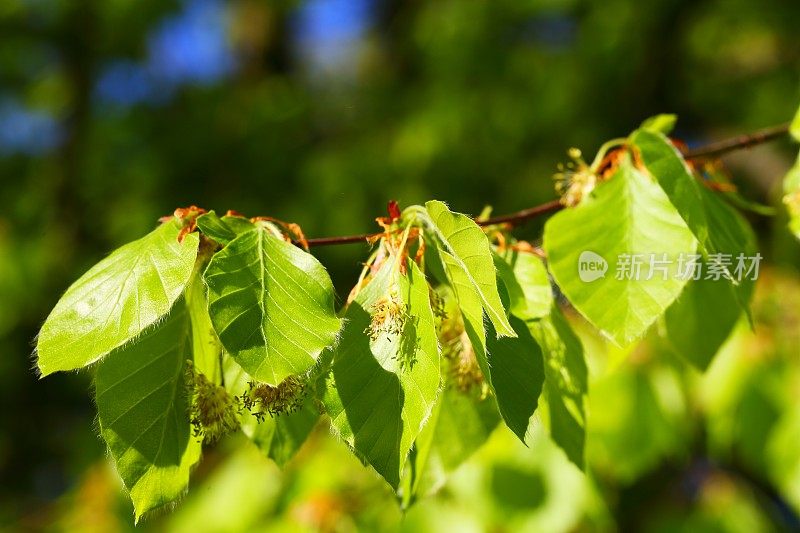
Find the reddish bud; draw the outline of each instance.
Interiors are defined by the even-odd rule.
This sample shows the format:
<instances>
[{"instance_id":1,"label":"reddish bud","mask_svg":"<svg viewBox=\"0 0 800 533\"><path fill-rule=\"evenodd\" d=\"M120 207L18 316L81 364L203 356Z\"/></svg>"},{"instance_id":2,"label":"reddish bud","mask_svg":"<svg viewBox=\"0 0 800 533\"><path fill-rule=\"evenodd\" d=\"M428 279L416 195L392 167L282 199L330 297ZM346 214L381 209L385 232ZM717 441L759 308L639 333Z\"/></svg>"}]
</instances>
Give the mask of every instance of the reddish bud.
<instances>
[{"instance_id":1,"label":"reddish bud","mask_svg":"<svg viewBox=\"0 0 800 533\"><path fill-rule=\"evenodd\" d=\"M392 221L399 219L401 215L401 211L398 202L395 200L391 200L388 204L388 211L391 222Z\"/></svg>"}]
</instances>

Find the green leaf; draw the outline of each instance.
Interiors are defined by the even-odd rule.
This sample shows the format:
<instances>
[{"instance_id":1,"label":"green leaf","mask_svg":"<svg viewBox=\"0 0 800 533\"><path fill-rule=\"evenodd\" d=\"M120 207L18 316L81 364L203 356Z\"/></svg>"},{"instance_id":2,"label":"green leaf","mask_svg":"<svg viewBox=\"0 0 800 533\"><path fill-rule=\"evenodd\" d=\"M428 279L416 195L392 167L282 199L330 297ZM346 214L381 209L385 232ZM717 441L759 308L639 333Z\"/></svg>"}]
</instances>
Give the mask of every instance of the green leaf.
<instances>
[{"instance_id":1,"label":"green leaf","mask_svg":"<svg viewBox=\"0 0 800 533\"><path fill-rule=\"evenodd\" d=\"M507 251L498 263L498 271L506 286L517 286L529 295L527 306L515 305L513 296L510 309L513 315L526 320L530 332L542 351L544 362L544 390L547 408L542 416L548 423L551 436L558 446L562 448L570 460L582 469L584 464L585 424L584 399L587 392L587 372L582 345L562 315L554 301L552 290L543 261L531 253ZM515 266L510 276L500 263L510 267L506 260Z\"/></svg>"},{"instance_id":2,"label":"green leaf","mask_svg":"<svg viewBox=\"0 0 800 533\"><path fill-rule=\"evenodd\" d=\"M320 353L334 342L341 323L334 312L334 290L326 270L313 256L273 235L267 228L260 227L241 234L213 257L204 275L209 291L209 310L214 327L225 349L252 377L275 386L291 374L302 374L313 366Z\"/></svg>"},{"instance_id":3,"label":"green leaf","mask_svg":"<svg viewBox=\"0 0 800 533\"><path fill-rule=\"evenodd\" d=\"M208 237L224 245L226 245L240 234L254 229L255 225L248 218L226 215L220 218L213 210L196 218L196 223L201 232Z\"/></svg>"},{"instance_id":4,"label":"green leaf","mask_svg":"<svg viewBox=\"0 0 800 533\"><path fill-rule=\"evenodd\" d=\"M394 260L387 260L379 271L348 307L341 339L335 350L332 368L322 400L330 417L333 431L353 449L355 454L367 462L394 488L398 487L401 471L412 445L430 416L439 392L440 374L439 349L429 297L429 288L424 276L414 262L410 262L407 274L395 277ZM371 312L375 305L394 290L407 306L407 317L400 334L382 334L373 340L365 332L371 325Z\"/></svg>"},{"instance_id":5,"label":"green leaf","mask_svg":"<svg viewBox=\"0 0 800 533\"><path fill-rule=\"evenodd\" d=\"M500 417L495 404L491 397L482 399L471 393L466 393L448 386L440 395L430 419L416 441L408 459L403 478L403 504L406 508L412 505L418 499L434 494L444 485L450 475L474 453L487 440L500 421Z\"/></svg>"},{"instance_id":6,"label":"green leaf","mask_svg":"<svg viewBox=\"0 0 800 533\"><path fill-rule=\"evenodd\" d=\"M677 120L677 116L674 114L659 114L645 120L640 127L641 129L668 135L673 130Z\"/></svg>"},{"instance_id":7,"label":"green leaf","mask_svg":"<svg viewBox=\"0 0 800 533\"><path fill-rule=\"evenodd\" d=\"M178 242L179 225L174 220L163 224L146 236L120 248L93 267L69 288L50 314L39 333L36 349L38 367L43 377L57 371L77 369L97 361L112 350L130 341L165 315L182 293L193 271L199 240L196 234L187 234L182 242Z\"/></svg>"},{"instance_id":8,"label":"green leaf","mask_svg":"<svg viewBox=\"0 0 800 533\"><path fill-rule=\"evenodd\" d=\"M659 184L701 244L710 253L714 252L710 239L710 231L700 190L701 186L693 176L679 152L664 135L645 130L637 130L631 136L631 141L638 150L643 163L647 170Z\"/></svg>"},{"instance_id":9,"label":"green leaf","mask_svg":"<svg viewBox=\"0 0 800 533\"><path fill-rule=\"evenodd\" d=\"M299 408L295 411L274 416L268 416L260 422L252 413L243 409L240 414L240 422L243 433L268 457L274 460L282 468L295 455L307 438L318 421L320 417L313 395L308 394ZM241 397L248 388L248 384L252 379L231 357L226 355L223 360L226 387L230 394Z\"/></svg>"},{"instance_id":10,"label":"green leaf","mask_svg":"<svg viewBox=\"0 0 800 533\"><path fill-rule=\"evenodd\" d=\"M783 201L786 205L789 216L789 230L798 238L800 238L800 153L795 164L786 175L783 182L784 196Z\"/></svg>"},{"instance_id":11,"label":"green leaf","mask_svg":"<svg viewBox=\"0 0 800 533\"><path fill-rule=\"evenodd\" d=\"M790 133L794 139L800 141L800 107L796 113L790 125Z\"/></svg>"},{"instance_id":12,"label":"green leaf","mask_svg":"<svg viewBox=\"0 0 800 533\"><path fill-rule=\"evenodd\" d=\"M667 138L660 134L644 130L637 130L631 137L648 172L656 179L697 239L709 262L713 262L714 254L735 254L744 251L748 236L749 227L736 212L700 183L695 178L678 151ZM729 281L735 279L733 271L720 262L719 265L726 270ZM746 309L744 301L740 299L742 306Z\"/></svg>"},{"instance_id":13,"label":"green leaf","mask_svg":"<svg viewBox=\"0 0 800 533\"><path fill-rule=\"evenodd\" d=\"M585 423L584 399L588 389L587 370L581 343L555 304L549 315L540 319L528 322L531 333L541 347L545 362L545 393L550 434L554 441L578 468L584 469Z\"/></svg>"},{"instance_id":14,"label":"green leaf","mask_svg":"<svg viewBox=\"0 0 800 533\"><path fill-rule=\"evenodd\" d=\"M450 211L444 203L437 201L428 201L425 206L430 219L430 225L437 237L443 252L447 253L456 265L466 273L466 277L475 288L481 299L482 305L499 336L514 336L514 331L509 322L501 302L497 286L496 275L491 250L488 239L482 229L468 216Z\"/></svg>"},{"instance_id":15,"label":"green leaf","mask_svg":"<svg viewBox=\"0 0 800 533\"><path fill-rule=\"evenodd\" d=\"M185 387L185 361L192 358L192 347L189 317L184 300L180 299L168 316L130 343L113 351L98 364L95 380L96 398L100 431L109 448L119 474L129 492L134 505L136 521L147 512L173 502L186 491L191 467L200 459L201 445L191 434Z\"/></svg>"},{"instance_id":16,"label":"green leaf","mask_svg":"<svg viewBox=\"0 0 800 533\"><path fill-rule=\"evenodd\" d=\"M482 372L489 380L490 372L486 351L486 332L483 318L484 314L483 304L477 289L471 281L467 273L456 259L444 250L440 250L438 254L449 286L452 291L458 305L464 327L474 351Z\"/></svg>"},{"instance_id":17,"label":"green leaf","mask_svg":"<svg viewBox=\"0 0 800 533\"><path fill-rule=\"evenodd\" d=\"M319 420L320 416L312 398L308 397L297 410L258 422L251 416L254 420L243 427L244 432L258 448L277 463L281 467L285 466L301 447Z\"/></svg>"},{"instance_id":18,"label":"green leaf","mask_svg":"<svg viewBox=\"0 0 800 533\"><path fill-rule=\"evenodd\" d=\"M661 188L649 177L634 168L630 156L626 154L614 175L606 182L601 182L579 205L561 211L549 219L545 226L544 241L550 271L558 285L575 308L595 326L620 345L626 345L641 336L679 295L686 281L677 277L678 255L695 253L698 243ZM659 260L665 253L669 264L665 275L658 269L649 280L649 266L642 267L639 279L629 279L628 273L624 261L636 256L649 258L651 253ZM589 263L608 266L606 271L583 272L584 282L579 271L579 260L585 266ZM584 275L594 273L599 277Z\"/></svg>"},{"instance_id":19,"label":"green leaf","mask_svg":"<svg viewBox=\"0 0 800 533\"><path fill-rule=\"evenodd\" d=\"M201 273L205 264L199 260L190 282L186 288L185 297L191 323L193 355L194 368L206 376L212 383L217 384L221 383L221 367L222 347L212 325L208 310L208 303L205 285Z\"/></svg>"},{"instance_id":20,"label":"green leaf","mask_svg":"<svg viewBox=\"0 0 800 533\"><path fill-rule=\"evenodd\" d=\"M665 338L675 352L701 371L705 371L722 345L730 335L742 315L742 311L735 290L746 291L744 297L749 300L754 283L749 280L744 280L739 288L735 288L728 283L707 279L691 280L679 297L667 310L664 316Z\"/></svg>"},{"instance_id":21,"label":"green leaf","mask_svg":"<svg viewBox=\"0 0 800 533\"><path fill-rule=\"evenodd\" d=\"M536 410L545 378L542 351L532 336L524 322L513 316L510 321L517 335L516 337L495 338L492 334L487 337L488 364L490 371L490 381L500 413L507 426L524 442L531 418Z\"/></svg>"},{"instance_id":22,"label":"green leaf","mask_svg":"<svg viewBox=\"0 0 800 533\"><path fill-rule=\"evenodd\" d=\"M741 273L737 272L737 265L740 258L750 258L755 257L757 250L756 237L749 223L731 206L719 196L705 187L701 187L701 192L710 227L714 233L714 241L718 254L726 254L730 256L730 266L726 267L731 277L729 284L733 287L733 293L741 309L750 317L749 303L752 292L751 280L743 279ZM711 258L707 258L706 262L714 262Z\"/></svg>"},{"instance_id":23,"label":"green leaf","mask_svg":"<svg viewBox=\"0 0 800 533\"><path fill-rule=\"evenodd\" d=\"M451 289L457 301L465 331L472 345L478 365L496 397L500 412L509 428L524 442L529 420L537 406L543 379L542 353L521 320L513 318L509 319L516 336L498 338L492 334L487 336L484 323L482 303L476 289L456 260L445 251L440 251Z\"/></svg>"},{"instance_id":24,"label":"green leaf","mask_svg":"<svg viewBox=\"0 0 800 533\"><path fill-rule=\"evenodd\" d=\"M553 295L546 268L541 258L529 252L510 250L495 255L495 266L509 296L509 312L514 315L524 320L540 318L548 315L553 301Z\"/></svg>"}]
</instances>

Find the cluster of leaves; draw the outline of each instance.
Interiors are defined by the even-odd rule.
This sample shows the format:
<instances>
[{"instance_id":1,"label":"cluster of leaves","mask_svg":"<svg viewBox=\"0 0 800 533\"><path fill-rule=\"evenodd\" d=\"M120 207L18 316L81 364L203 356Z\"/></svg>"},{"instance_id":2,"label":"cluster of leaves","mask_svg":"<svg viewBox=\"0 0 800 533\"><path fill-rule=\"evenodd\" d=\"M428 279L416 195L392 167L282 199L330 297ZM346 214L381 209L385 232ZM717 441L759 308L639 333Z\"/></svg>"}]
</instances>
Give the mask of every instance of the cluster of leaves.
<instances>
[{"instance_id":1,"label":"cluster of leaves","mask_svg":"<svg viewBox=\"0 0 800 533\"><path fill-rule=\"evenodd\" d=\"M502 420L524 443L534 424L543 423L556 443L573 463L583 468L587 373L582 346L559 308L550 277L573 307L613 342L626 346L642 336L657 320L677 353L704 369L748 305L752 283L737 278L721 263L722 280L684 279L676 275L674 260L667 276L635 280L608 275L586 284L575 268L587 249L608 258L620 254L698 254L711 265L722 255L754 254L756 242L747 222L703 181L703 167L689 165L667 135L675 118L662 115L648 121L628 138L607 143L589 166L573 151L577 163L559 176L568 206L546 222L542 251L512 238L504 227L486 227L434 200L377 220L384 228L343 310L337 314L332 283L322 264L291 240L305 242L297 227L266 218L248 219L233 212L223 216L196 208L180 209L148 235L113 252L70 287L45 322L37 341L37 363L42 375L92 366L100 430L134 504L136 517L175 501L187 490L191 468L200 460L202 445L239 428L270 457L282 464L292 456L324 413L331 430L396 490L404 506L440 487L445 476L477 449Z\"/></svg>"}]
</instances>

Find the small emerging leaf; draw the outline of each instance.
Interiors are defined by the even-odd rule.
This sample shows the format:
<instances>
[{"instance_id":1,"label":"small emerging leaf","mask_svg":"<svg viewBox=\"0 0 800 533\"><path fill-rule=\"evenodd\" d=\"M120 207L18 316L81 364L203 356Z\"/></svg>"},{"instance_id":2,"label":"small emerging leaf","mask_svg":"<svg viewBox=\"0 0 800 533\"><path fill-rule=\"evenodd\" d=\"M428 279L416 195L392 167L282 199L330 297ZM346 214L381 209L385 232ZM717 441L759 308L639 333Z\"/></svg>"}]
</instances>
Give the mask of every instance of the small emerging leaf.
<instances>
[{"instance_id":1,"label":"small emerging leaf","mask_svg":"<svg viewBox=\"0 0 800 533\"><path fill-rule=\"evenodd\" d=\"M226 245L240 234L253 229L254 225L251 221L243 217L226 215L220 218L213 210L200 216L196 220L197 226L203 234L221 244Z\"/></svg>"},{"instance_id":2,"label":"small emerging leaf","mask_svg":"<svg viewBox=\"0 0 800 533\"><path fill-rule=\"evenodd\" d=\"M678 117L674 114L660 114L649 118L642 122L640 127L641 129L659 133L666 135L670 134L674 128Z\"/></svg>"},{"instance_id":3,"label":"small emerging leaf","mask_svg":"<svg viewBox=\"0 0 800 533\"><path fill-rule=\"evenodd\" d=\"M789 230L800 240L800 153L796 162L784 178L783 185L784 194L783 201L786 206L789 217Z\"/></svg>"},{"instance_id":4,"label":"small emerging leaf","mask_svg":"<svg viewBox=\"0 0 800 533\"><path fill-rule=\"evenodd\" d=\"M800 141L800 107L796 113L790 125L790 133L794 139Z\"/></svg>"}]
</instances>

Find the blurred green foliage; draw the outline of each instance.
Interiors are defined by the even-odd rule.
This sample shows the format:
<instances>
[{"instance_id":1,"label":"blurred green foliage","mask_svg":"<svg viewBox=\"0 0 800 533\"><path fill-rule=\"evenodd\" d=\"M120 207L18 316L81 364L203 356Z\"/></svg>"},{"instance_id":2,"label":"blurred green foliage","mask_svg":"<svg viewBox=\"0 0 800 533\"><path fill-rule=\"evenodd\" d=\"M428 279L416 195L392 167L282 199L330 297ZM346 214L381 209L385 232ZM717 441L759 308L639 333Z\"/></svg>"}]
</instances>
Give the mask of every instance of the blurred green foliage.
<instances>
[{"instance_id":1,"label":"blurred green foliage","mask_svg":"<svg viewBox=\"0 0 800 533\"><path fill-rule=\"evenodd\" d=\"M301 34L304 9L324 1L5 0L0 6L0 398L0 525L60 530L128 528L131 511L105 466L103 445L93 432L89 373L53 376L41 384L30 369L31 339L65 287L110 250L147 232L161 215L188 204L297 221L310 237L370 231L390 198L407 205L439 197L461 212L478 213L487 202L503 213L553 198L551 174L569 145L590 153L606 139L626 134L646 117L664 111L680 115L676 135L690 144L787 120L797 108L800 6L778 0L660 0L656 2L555 0L363 1L363 30L338 41ZM403 526L411 530L452 527L557 530L621 527L758 531L795 524L800 507L800 375L797 270L800 252L780 219L756 218L762 252L776 267L759 288L755 335L743 328L703 377L691 372L655 340L623 354L586 335L591 371L587 477L582 477L546 439L528 451L501 430L455 477L440 496L411 509ZM319 434L282 474L248 446L220 445L196 476L199 486L175 514L149 525L189 529L219 523L234 531L295 525L343 530L389 528L401 519L387 489L330 439ZM730 156L727 167L746 196L777 206L779 180L792 161L788 142ZM367 247L356 245L315 250L343 297L354 282ZM179 53L204 50L222 26L225 50L198 56L199 67ZM519 230L520 237L537 238L542 227L539 221ZM188 16L201 20L194 33L179 25ZM333 16L316 34L345 23Z\"/></svg>"}]
</instances>

